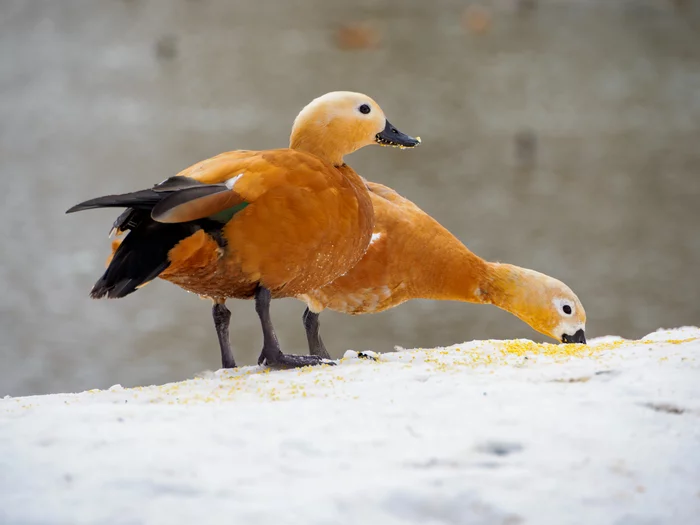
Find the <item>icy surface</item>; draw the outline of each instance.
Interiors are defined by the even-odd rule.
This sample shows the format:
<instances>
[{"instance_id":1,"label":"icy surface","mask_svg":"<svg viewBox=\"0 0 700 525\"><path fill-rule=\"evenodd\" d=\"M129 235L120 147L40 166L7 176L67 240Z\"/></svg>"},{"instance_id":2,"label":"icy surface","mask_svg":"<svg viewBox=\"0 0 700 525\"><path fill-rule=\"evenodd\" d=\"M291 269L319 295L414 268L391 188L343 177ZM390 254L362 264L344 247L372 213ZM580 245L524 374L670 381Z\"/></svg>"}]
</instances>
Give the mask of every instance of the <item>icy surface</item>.
<instances>
[{"instance_id":1,"label":"icy surface","mask_svg":"<svg viewBox=\"0 0 700 525\"><path fill-rule=\"evenodd\" d=\"M108 390L0 400L0 523L5 524L334 524L539 524L696 524L700 513L700 329L689 327L656 332L637 342L608 336L585 345L539 345L528 341L476 341L446 348L407 350L363 360L350 350L338 366L271 372L255 367L211 373L178 383L125 390L117 385Z\"/></svg>"}]
</instances>

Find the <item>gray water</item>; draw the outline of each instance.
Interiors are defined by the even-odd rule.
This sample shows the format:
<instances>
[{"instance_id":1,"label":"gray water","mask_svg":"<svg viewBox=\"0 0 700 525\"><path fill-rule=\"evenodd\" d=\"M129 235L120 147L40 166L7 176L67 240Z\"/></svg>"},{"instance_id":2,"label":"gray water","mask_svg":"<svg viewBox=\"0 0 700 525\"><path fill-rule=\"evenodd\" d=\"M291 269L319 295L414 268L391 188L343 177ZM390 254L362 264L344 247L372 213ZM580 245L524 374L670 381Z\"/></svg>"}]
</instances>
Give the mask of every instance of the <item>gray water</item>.
<instances>
[{"instance_id":1,"label":"gray water","mask_svg":"<svg viewBox=\"0 0 700 525\"><path fill-rule=\"evenodd\" d=\"M208 303L160 280L122 301L92 301L86 295L104 267L114 210L64 215L66 208L89 197L144 188L199 160L230 149L284 147L296 112L315 96L336 89L363 91L376 98L396 127L425 140L414 152L369 147L347 159L362 176L388 184L423 207L481 256L533 268L564 280L577 292L587 310L589 336L616 334L636 339L657 328L700 323L700 12L698 2L555 0L497 2L490 12L491 24L482 32L464 29L465 2L453 0L369 0L357 2L246 0L112 0L1 0L0 5L0 171L4 196L0 217L4 233L0 272L1 394L26 394L157 383L189 377L201 370L217 368L220 359ZM355 317L325 312L322 329L329 351L338 357L346 348L390 351L394 346L427 347L478 338L541 337L518 320L496 308L445 302L415 301L383 314ZM232 302L232 337L240 364L253 364L262 342L251 302ZM287 299L274 304L273 316L285 351L305 351L301 303ZM341 50L335 42L337 27L358 22L371 24L382 41L376 50Z\"/></svg>"}]
</instances>

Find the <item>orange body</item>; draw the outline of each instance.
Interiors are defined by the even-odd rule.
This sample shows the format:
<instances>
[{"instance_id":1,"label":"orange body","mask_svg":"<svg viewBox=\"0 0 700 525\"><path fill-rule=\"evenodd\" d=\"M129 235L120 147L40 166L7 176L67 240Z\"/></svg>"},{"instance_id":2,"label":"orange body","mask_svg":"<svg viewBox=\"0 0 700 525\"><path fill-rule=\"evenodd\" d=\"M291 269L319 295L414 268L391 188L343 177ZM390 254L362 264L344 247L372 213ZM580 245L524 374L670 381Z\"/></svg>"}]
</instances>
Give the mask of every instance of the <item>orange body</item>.
<instances>
[{"instance_id":1,"label":"orange body","mask_svg":"<svg viewBox=\"0 0 700 525\"><path fill-rule=\"evenodd\" d=\"M344 163L344 156L371 144L411 149L421 143L392 126L374 100L358 92L330 92L309 102L296 117L290 137L290 148L260 151L231 151L198 163L150 188L89 199L70 208L67 213L99 208L124 208L113 224L112 232L126 233L124 240L112 242L113 253L107 268L89 293L94 299L125 297L158 276L194 293L213 300L212 314L221 352L223 368L236 367L229 339L230 312L225 305L227 298L254 299L263 334L263 347L259 362L282 368L322 364L323 356L299 356L282 353L269 313L272 298L295 297L322 287L347 272L361 259L368 247L374 223L373 208L366 182Z\"/></svg>"},{"instance_id":2,"label":"orange body","mask_svg":"<svg viewBox=\"0 0 700 525\"><path fill-rule=\"evenodd\" d=\"M367 182L375 212L375 226L370 244L362 260L348 272L323 288L305 294L301 299L306 301L314 312L326 308L348 314L376 313L391 308L411 299L473 300L473 302L484 302L484 295L478 295L476 291L484 288L484 282L489 276L489 264L471 252L444 227L410 201L389 188L380 184Z\"/></svg>"},{"instance_id":3,"label":"orange body","mask_svg":"<svg viewBox=\"0 0 700 525\"><path fill-rule=\"evenodd\" d=\"M575 294L561 281L535 271L511 265L485 261L473 253L446 229L410 201L389 188L378 183L367 183L375 213L375 226L368 250L358 264L345 274L326 286L300 296L312 312L320 312L326 308L349 314L377 313L413 299L454 300L473 303L492 304L515 315L539 332L561 341L564 334L572 334L585 327L585 311Z\"/></svg>"},{"instance_id":4,"label":"orange body","mask_svg":"<svg viewBox=\"0 0 700 525\"><path fill-rule=\"evenodd\" d=\"M178 174L209 184L221 183L236 177L240 172L245 174L234 186L235 193L250 205L235 214L222 230L226 245L222 247L202 230L182 241L169 252L170 266L159 276L191 292L217 300L229 298L251 298L258 281L271 291L274 297L291 297L326 284L346 271L360 260L370 239L373 225L373 210L367 190L361 178L347 166L337 167L313 155L288 149L258 152L244 151L228 152L198 163Z\"/></svg>"},{"instance_id":5,"label":"orange body","mask_svg":"<svg viewBox=\"0 0 700 525\"><path fill-rule=\"evenodd\" d=\"M138 227L129 210L114 223L117 230L139 228L140 236L127 236L131 243L117 263L114 255L103 281L94 287L94 296L119 297L129 293L157 275L190 291L222 303L228 298L251 298L259 285L269 290L273 298L292 297L324 286L353 267L365 253L374 227L373 208L365 181L344 163L344 156L371 144L404 148L417 146L420 141L402 133L390 124L377 104L366 95L348 92L332 92L315 99L304 108L295 119L290 137L290 148L260 151L241 150L224 153L196 164L149 190L92 199L71 208L70 212L106 206L135 207L151 211L146 221L140 211ZM157 224L183 225L157 230ZM138 258L145 255L148 263L139 266ZM113 243L113 250L119 249L120 243ZM158 252L156 243L166 248Z\"/></svg>"}]
</instances>

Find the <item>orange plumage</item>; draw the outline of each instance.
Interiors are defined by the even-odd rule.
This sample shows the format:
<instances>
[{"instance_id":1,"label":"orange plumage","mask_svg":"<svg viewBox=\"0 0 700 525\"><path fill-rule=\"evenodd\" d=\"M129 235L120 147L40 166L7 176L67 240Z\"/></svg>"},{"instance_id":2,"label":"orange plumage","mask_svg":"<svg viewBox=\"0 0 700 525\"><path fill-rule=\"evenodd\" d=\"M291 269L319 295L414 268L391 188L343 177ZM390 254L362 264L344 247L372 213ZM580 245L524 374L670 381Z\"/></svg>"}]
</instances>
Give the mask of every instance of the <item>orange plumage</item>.
<instances>
[{"instance_id":1,"label":"orange plumage","mask_svg":"<svg viewBox=\"0 0 700 525\"><path fill-rule=\"evenodd\" d=\"M235 214L222 230L227 243L225 254L218 254L217 242L203 234L192 236L180 242L169 254L171 265L159 276L192 292L216 299L237 298L251 298L258 283L269 289L274 297L293 297L304 291L322 286L340 275L359 261L369 242L373 224L373 211L367 190L359 176L351 169L341 170L313 155L288 149L259 152L228 152L197 164L178 174L209 184L221 183L243 174L232 188L248 206ZM201 211L204 216L213 214L214 209Z\"/></svg>"},{"instance_id":2,"label":"orange plumage","mask_svg":"<svg viewBox=\"0 0 700 525\"><path fill-rule=\"evenodd\" d=\"M376 102L361 93L337 92L321 96L305 107L295 121L290 140L293 148L261 151L231 151L200 162L148 190L93 199L73 207L69 212L100 207L127 207L113 227L118 233L129 232L122 242L113 244L114 251L106 272L93 288L92 297L125 297L157 276L214 301L213 313L224 367L236 366L227 337L230 314L224 304L227 298L254 298L263 329L263 361L275 366L302 366L321 362L315 356L294 356L282 354L269 317L270 298L293 297L324 286L356 265L368 247L373 227L373 209L365 181L344 163L343 156L372 143L410 148L421 142L399 132L389 123Z\"/></svg>"},{"instance_id":3,"label":"orange plumage","mask_svg":"<svg viewBox=\"0 0 700 525\"><path fill-rule=\"evenodd\" d=\"M316 355L327 355L318 332L318 314L325 308L348 314L376 313L396 306L411 299L455 300L476 303L493 304L514 314L538 331L560 341L584 342L585 312L576 295L560 281L540 273L512 265L488 262L474 254L447 230L413 203L386 186L369 182L368 186L375 212L375 225L371 242L363 258L348 272L323 288L299 296L309 307L304 317L311 352Z\"/></svg>"}]
</instances>

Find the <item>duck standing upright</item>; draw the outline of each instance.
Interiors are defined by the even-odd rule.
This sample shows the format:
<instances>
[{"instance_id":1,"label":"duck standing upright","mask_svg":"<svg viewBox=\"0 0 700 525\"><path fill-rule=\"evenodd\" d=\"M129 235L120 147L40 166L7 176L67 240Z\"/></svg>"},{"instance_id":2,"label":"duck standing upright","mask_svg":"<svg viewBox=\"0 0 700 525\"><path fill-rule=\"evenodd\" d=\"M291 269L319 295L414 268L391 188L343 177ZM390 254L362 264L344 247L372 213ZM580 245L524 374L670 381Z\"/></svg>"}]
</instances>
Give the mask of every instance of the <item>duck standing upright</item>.
<instances>
[{"instance_id":1,"label":"duck standing upright","mask_svg":"<svg viewBox=\"0 0 700 525\"><path fill-rule=\"evenodd\" d=\"M369 248L360 262L349 271L326 286L298 297L308 305L303 317L310 354L329 358L319 332L319 315L325 308L353 315L385 311L411 299L453 300L494 305L515 315L539 332L564 343L585 343L585 311L577 296L561 281L535 271L512 265L488 262L473 253L446 229L412 202L385 185L367 182L375 213L375 224Z\"/></svg>"},{"instance_id":2,"label":"duck standing upright","mask_svg":"<svg viewBox=\"0 0 700 525\"><path fill-rule=\"evenodd\" d=\"M263 332L263 347L260 362L277 367L293 367L320 364L320 357L288 355L281 351L269 314L270 298L294 297L322 286L346 272L362 257L369 243L374 222L372 205L365 182L343 162L344 156L372 143L414 148L420 141L398 131L390 124L375 101L360 93L334 92L315 99L303 109L294 122L290 143L293 149L227 152L200 162L152 188L131 193L101 197L74 206L67 213L102 207L127 207L113 225L116 233L129 232L121 242L115 242L108 268L91 290L92 298L123 298L158 276L187 290L214 300L212 311L221 351L223 368L236 366L229 339L230 312L225 305L226 298L254 299Z\"/></svg>"}]
</instances>

